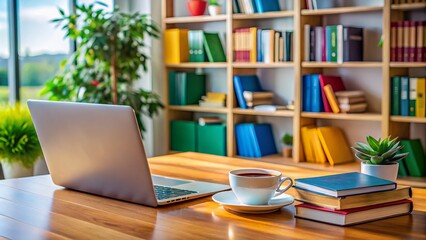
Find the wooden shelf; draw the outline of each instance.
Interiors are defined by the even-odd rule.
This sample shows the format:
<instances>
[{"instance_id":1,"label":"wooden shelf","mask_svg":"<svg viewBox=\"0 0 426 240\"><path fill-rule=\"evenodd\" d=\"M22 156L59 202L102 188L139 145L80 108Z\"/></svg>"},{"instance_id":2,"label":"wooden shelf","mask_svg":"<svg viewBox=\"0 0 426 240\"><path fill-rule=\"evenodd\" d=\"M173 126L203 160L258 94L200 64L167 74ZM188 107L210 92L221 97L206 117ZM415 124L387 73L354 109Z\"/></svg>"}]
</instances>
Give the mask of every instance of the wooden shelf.
<instances>
[{"instance_id":1,"label":"wooden shelf","mask_svg":"<svg viewBox=\"0 0 426 240\"><path fill-rule=\"evenodd\" d=\"M248 115L265 116L269 116L288 117L292 117L294 116L294 112L293 111L285 110L281 110L274 112L270 112L256 111L252 109L247 109L235 108L231 111L235 114Z\"/></svg>"},{"instance_id":2,"label":"wooden shelf","mask_svg":"<svg viewBox=\"0 0 426 240\"><path fill-rule=\"evenodd\" d=\"M334 68L338 67L357 68L381 68L383 64L381 63L383 62L345 62L341 63L325 62L302 62L302 67L309 68Z\"/></svg>"},{"instance_id":3,"label":"wooden shelf","mask_svg":"<svg viewBox=\"0 0 426 240\"><path fill-rule=\"evenodd\" d=\"M227 63L225 62L184 62L186 63L170 64L166 64L166 67L171 68L225 68L227 67Z\"/></svg>"},{"instance_id":4,"label":"wooden shelf","mask_svg":"<svg viewBox=\"0 0 426 240\"><path fill-rule=\"evenodd\" d=\"M268 63L257 62L255 63L245 63L235 62L231 65L235 68L281 68L294 67L294 63L292 62L286 62Z\"/></svg>"},{"instance_id":5,"label":"wooden shelf","mask_svg":"<svg viewBox=\"0 0 426 240\"><path fill-rule=\"evenodd\" d=\"M327 119L348 120L370 121L381 121L382 119L381 115L377 113L347 113L349 114L339 113L340 114L331 113L319 112L321 113L313 112L302 112L301 116L303 117L310 118Z\"/></svg>"},{"instance_id":6,"label":"wooden shelf","mask_svg":"<svg viewBox=\"0 0 426 240\"><path fill-rule=\"evenodd\" d=\"M391 62L390 65L390 67L395 68L422 68L426 67L426 62Z\"/></svg>"},{"instance_id":7,"label":"wooden shelf","mask_svg":"<svg viewBox=\"0 0 426 240\"><path fill-rule=\"evenodd\" d=\"M285 17L292 17L294 16L294 12L292 11L278 11L274 12L257 13L253 14L233 14L232 17L235 20L240 20L259 19L280 18Z\"/></svg>"},{"instance_id":8,"label":"wooden shelf","mask_svg":"<svg viewBox=\"0 0 426 240\"><path fill-rule=\"evenodd\" d=\"M305 15L309 16L314 15L324 15L341 14L352 13L363 12L380 11L384 10L382 6L356 6L352 7L342 7L336 8L320 9L314 10L304 9L301 11L301 15Z\"/></svg>"},{"instance_id":9,"label":"wooden shelf","mask_svg":"<svg viewBox=\"0 0 426 240\"><path fill-rule=\"evenodd\" d=\"M201 16L196 16L178 17L174 17L166 18L165 17L164 22L168 24L179 23L197 23L206 22L225 21L226 19L226 15L224 14L220 15L214 16L205 15Z\"/></svg>"},{"instance_id":10,"label":"wooden shelf","mask_svg":"<svg viewBox=\"0 0 426 240\"><path fill-rule=\"evenodd\" d=\"M418 123L426 123L426 117L422 117L404 116L391 116L390 119L391 121L396 122L401 122Z\"/></svg>"},{"instance_id":11,"label":"wooden shelf","mask_svg":"<svg viewBox=\"0 0 426 240\"><path fill-rule=\"evenodd\" d=\"M398 177L397 182L398 184L405 185L409 186L422 188L426 188L426 177Z\"/></svg>"},{"instance_id":12,"label":"wooden shelf","mask_svg":"<svg viewBox=\"0 0 426 240\"><path fill-rule=\"evenodd\" d=\"M168 108L169 110L182 111L198 112L215 113L227 113L227 109L226 107L220 108L205 107L201 107L197 105L189 105L179 106L172 105L168 106Z\"/></svg>"},{"instance_id":13,"label":"wooden shelf","mask_svg":"<svg viewBox=\"0 0 426 240\"><path fill-rule=\"evenodd\" d=\"M422 2L424 3L416 3L398 4L392 4L391 7L392 10L399 10L404 11L415 10L422 9L426 8L426 2Z\"/></svg>"}]
</instances>

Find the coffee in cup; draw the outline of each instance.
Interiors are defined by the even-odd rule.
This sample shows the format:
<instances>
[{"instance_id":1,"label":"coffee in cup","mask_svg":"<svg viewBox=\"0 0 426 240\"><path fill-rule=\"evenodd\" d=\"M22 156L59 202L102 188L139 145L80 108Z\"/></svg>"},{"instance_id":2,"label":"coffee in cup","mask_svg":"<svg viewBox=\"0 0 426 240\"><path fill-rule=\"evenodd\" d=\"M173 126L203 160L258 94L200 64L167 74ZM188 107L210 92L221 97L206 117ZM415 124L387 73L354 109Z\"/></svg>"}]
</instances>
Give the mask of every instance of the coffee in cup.
<instances>
[{"instance_id":1,"label":"coffee in cup","mask_svg":"<svg viewBox=\"0 0 426 240\"><path fill-rule=\"evenodd\" d=\"M234 193L239 201L244 204L251 205L261 205L268 204L269 200L274 197L279 195L283 193L290 188L293 184L292 178L287 177L283 177L281 173L277 171L273 170L261 169L238 169L230 172L229 177L230 185ZM290 183L285 187L281 188L282 184L287 181Z\"/></svg>"}]
</instances>

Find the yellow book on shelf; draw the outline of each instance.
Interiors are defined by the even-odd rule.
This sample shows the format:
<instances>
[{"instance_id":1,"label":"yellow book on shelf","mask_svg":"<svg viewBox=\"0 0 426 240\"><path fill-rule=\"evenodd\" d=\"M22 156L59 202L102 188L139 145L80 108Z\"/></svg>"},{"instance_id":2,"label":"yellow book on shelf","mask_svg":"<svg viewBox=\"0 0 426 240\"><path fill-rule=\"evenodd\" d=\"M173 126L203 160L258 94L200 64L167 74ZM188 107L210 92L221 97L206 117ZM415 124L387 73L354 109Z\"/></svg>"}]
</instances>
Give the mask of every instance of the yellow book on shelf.
<instances>
[{"instance_id":1,"label":"yellow book on shelf","mask_svg":"<svg viewBox=\"0 0 426 240\"><path fill-rule=\"evenodd\" d=\"M188 62L189 58L188 34L188 29L167 29L164 33L164 48L165 64L175 64L184 62Z\"/></svg>"},{"instance_id":2,"label":"yellow book on shelf","mask_svg":"<svg viewBox=\"0 0 426 240\"><path fill-rule=\"evenodd\" d=\"M315 162L313 149L310 142L310 140L309 129L316 128L313 126L303 126L301 129L301 135L303 151L307 162Z\"/></svg>"},{"instance_id":3,"label":"yellow book on shelf","mask_svg":"<svg viewBox=\"0 0 426 240\"><path fill-rule=\"evenodd\" d=\"M426 117L426 106L425 108L426 102L426 78L418 78L417 80L416 107L416 117Z\"/></svg>"},{"instance_id":4,"label":"yellow book on shelf","mask_svg":"<svg viewBox=\"0 0 426 240\"><path fill-rule=\"evenodd\" d=\"M314 155L314 162L317 163L326 163L327 161L327 159L320 141L317 128L311 128L313 129L309 129L309 133L311 142L310 142L313 149Z\"/></svg>"},{"instance_id":5,"label":"yellow book on shelf","mask_svg":"<svg viewBox=\"0 0 426 240\"><path fill-rule=\"evenodd\" d=\"M207 95L206 95L208 99L223 100L227 99L226 98L226 94L224 93L211 92L207 92Z\"/></svg>"},{"instance_id":6,"label":"yellow book on shelf","mask_svg":"<svg viewBox=\"0 0 426 240\"><path fill-rule=\"evenodd\" d=\"M250 52L250 62L257 62L257 29L256 27L252 27L248 30L250 30L250 40L249 38L250 44L249 48Z\"/></svg>"},{"instance_id":7,"label":"yellow book on shelf","mask_svg":"<svg viewBox=\"0 0 426 240\"><path fill-rule=\"evenodd\" d=\"M351 162L354 160L353 154L348 144L344 134L342 130L338 127L334 126L328 126L324 127L319 127L317 130L319 139L324 150L326 156L331 166L342 163Z\"/></svg>"},{"instance_id":8,"label":"yellow book on shelf","mask_svg":"<svg viewBox=\"0 0 426 240\"><path fill-rule=\"evenodd\" d=\"M339 105L338 103L335 95L331 85L330 84L326 84L323 89L325 93L327 100L329 103L334 114L335 113L339 113L340 111Z\"/></svg>"}]
</instances>

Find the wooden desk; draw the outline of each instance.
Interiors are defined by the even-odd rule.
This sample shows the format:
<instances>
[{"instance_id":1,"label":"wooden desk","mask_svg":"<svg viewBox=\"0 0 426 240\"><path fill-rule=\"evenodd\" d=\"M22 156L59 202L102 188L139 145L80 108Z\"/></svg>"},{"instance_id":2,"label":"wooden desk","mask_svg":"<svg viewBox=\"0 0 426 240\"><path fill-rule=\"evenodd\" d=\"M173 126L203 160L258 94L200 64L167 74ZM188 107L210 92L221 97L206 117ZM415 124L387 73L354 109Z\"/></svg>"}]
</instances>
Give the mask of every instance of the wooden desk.
<instances>
[{"instance_id":1,"label":"wooden desk","mask_svg":"<svg viewBox=\"0 0 426 240\"><path fill-rule=\"evenodd\" d=\"M159 239L278 239L286 238L305 239L349 238L368 239L426 239L426 189L413 189L414 210L413 214L350 227L340 227L294 218L295 206L288 206L275 213L260 215L234 214L226 211L209 197L158 208L152 208L64 189L53 184L49 175L35 177L0 181L0 236L15 239L28 239L47 238L60 239L67 238L130 239L134 238ZM330 174L333 172L300 169L300 168L246 160L191 153L172 155L149 159L152 173L182 178L206 180L221 183L227 183L227 174L231 169L253 167L276 169L293 178L307 177Z\"/></svg>"}]
</instances>

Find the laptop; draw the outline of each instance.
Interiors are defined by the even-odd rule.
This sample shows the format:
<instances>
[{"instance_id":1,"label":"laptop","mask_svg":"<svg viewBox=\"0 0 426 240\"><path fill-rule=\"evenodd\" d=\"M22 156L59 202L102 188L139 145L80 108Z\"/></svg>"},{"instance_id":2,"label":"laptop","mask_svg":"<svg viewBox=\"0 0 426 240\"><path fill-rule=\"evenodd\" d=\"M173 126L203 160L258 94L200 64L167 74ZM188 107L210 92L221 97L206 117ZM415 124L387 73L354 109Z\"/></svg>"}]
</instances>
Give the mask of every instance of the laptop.
<instances>
[{"instance_id":1,"label":"laptop","mask_svg":"<svg viewBox=\"0 0 426 240\"><path fill-rule=\"evenodd\" d=\"M206 182L171 178L155 175L151 175L139 129L133 109L127 106L29 100L28 105L52 180L56 184L71 189L153 207L211 195L217 192L231 189L228 185Z\"/></svg>"}]
</instances>

